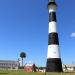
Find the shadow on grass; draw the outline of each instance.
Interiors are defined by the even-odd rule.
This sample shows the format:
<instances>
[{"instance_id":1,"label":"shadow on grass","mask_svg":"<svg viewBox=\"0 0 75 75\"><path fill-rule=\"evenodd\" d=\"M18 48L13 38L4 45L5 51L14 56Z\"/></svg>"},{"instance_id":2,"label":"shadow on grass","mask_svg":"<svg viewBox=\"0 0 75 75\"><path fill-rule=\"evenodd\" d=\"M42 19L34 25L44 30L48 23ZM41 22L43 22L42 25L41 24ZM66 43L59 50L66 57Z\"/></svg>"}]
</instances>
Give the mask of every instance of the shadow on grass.
<instances>
[{"instance_id":1,"label":"shadow on grass","mask_svg":"<svg viewBox=\"0 0 75 75\"><path fill-rule=\"evenodd\" d=\"M7 73L0 73L1 74L9 74Z\"/></svg>"},{"instance_id":2,"label":"shadow on grass","mask_svg":"<svg viewBox=\"0 0 75 75\"><path fill-rule=\"evenodd\" d=\"M75 73L75 72L62 72L65 73Z\"/></svg>"},{"instance_id":3,"label":"shadow on grass","mask_svg":"<svg viewBox=\"0 0 75 75\"><path fill-rule=\"evenodd\" d=\"M73 75L71 74L75 75L75 71L73 72L48 72L43 75Z\"/></svg>"}]
</instances>

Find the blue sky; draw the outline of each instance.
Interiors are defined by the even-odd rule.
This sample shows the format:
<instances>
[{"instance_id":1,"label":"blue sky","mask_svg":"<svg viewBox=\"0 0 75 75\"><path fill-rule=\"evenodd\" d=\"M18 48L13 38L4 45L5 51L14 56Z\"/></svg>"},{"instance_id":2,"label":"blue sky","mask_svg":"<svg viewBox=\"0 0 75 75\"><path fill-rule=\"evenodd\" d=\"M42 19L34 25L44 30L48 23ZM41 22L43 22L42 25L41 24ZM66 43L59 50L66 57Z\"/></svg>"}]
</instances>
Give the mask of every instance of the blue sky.
<instances>
[{"instance_id":1,"label":"blue sky","mask_svg":"<svg viewBox=\"0 0 75 75\"><path fill-rule=\"evenodd\" d=\"M38 65L39 66L45 66L46 62L47 53L48 41L48 11L47 6L48 0L0 0L0 59L15 60L17 60L19 57L20 52L22 51L26 52L27 56L23 63L25 63L30 61ZM75 0L56 0L57 4L58 4L57 17L57 28L59 36L60 48L62 61L63 63L67 63L72 64L70 63L75 62Z\"/></svg>"}]
</instances>

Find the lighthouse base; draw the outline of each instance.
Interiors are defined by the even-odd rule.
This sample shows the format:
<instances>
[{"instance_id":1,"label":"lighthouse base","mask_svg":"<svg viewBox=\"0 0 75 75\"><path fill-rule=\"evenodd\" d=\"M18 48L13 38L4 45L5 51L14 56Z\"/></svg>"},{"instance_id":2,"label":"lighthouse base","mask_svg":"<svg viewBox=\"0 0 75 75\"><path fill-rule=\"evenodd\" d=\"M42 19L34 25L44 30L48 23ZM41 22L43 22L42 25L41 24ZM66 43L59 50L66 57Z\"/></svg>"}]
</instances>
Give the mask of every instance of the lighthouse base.
<instances>
[{"instance_id":1,"label":"lighthouse base","mask_svg":"<svg viewBox=\"0 0 75 75\"><path fill-rule=\"evenodd\" d=\"M59 58L49 58L51 59L47 59L46 73L47 72L63 72L62 67L61 59Z\"/></svg>"}]
</instances>

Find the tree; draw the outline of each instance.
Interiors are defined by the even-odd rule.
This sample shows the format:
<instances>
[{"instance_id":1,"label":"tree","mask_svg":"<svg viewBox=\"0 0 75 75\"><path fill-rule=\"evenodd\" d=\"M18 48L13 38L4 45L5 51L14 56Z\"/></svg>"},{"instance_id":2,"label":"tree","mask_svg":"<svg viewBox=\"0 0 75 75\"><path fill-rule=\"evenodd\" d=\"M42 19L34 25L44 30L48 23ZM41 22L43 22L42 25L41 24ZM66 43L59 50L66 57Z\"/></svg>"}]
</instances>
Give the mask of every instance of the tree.
<instances>
[{"instance_id":1,"label":"tree","mask_svg":"<svg viewBox=\"0 0 75 75\"><path fill-rule=\"evenodd\" d=\"M20 55L20 56L22 59L22 68L23 66L23 58L26 58L26 53L25 52L21 52Z\"/></svg>"},{"instance_id":2,"label":"tree","mask_svg":"<svg viewBox=\"0 0 75 75\"><path fill-rule=\"evenodd\" d=\"M33 65L32 68L33 66L32 71L35 72L36 72L36 67L34 63Z\"/></svg>"}]
</instances>

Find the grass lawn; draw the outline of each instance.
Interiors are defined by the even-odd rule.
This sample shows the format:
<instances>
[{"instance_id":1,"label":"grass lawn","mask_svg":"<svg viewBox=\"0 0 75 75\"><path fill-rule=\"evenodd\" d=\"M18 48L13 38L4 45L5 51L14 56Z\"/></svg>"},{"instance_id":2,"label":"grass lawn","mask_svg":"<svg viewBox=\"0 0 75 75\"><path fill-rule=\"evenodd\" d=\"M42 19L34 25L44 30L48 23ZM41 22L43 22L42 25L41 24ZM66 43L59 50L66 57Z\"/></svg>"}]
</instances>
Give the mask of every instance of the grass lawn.
<instances>
[{"instance_id":1,"label":"grass lawn","mask_svg":"<svg viewBox=\"0 0 75 75\"><path fill-rule=\"evenodd\" d=\"M2 70L0 70L0 75L44 75L46 74L44 73L39 72L35 73L27 73L21 70L15 71ZM75 75L75 72L70 72L72 73L65 72L67 73L47 73L46 75Z\"/></svg>"}]
</instances>

